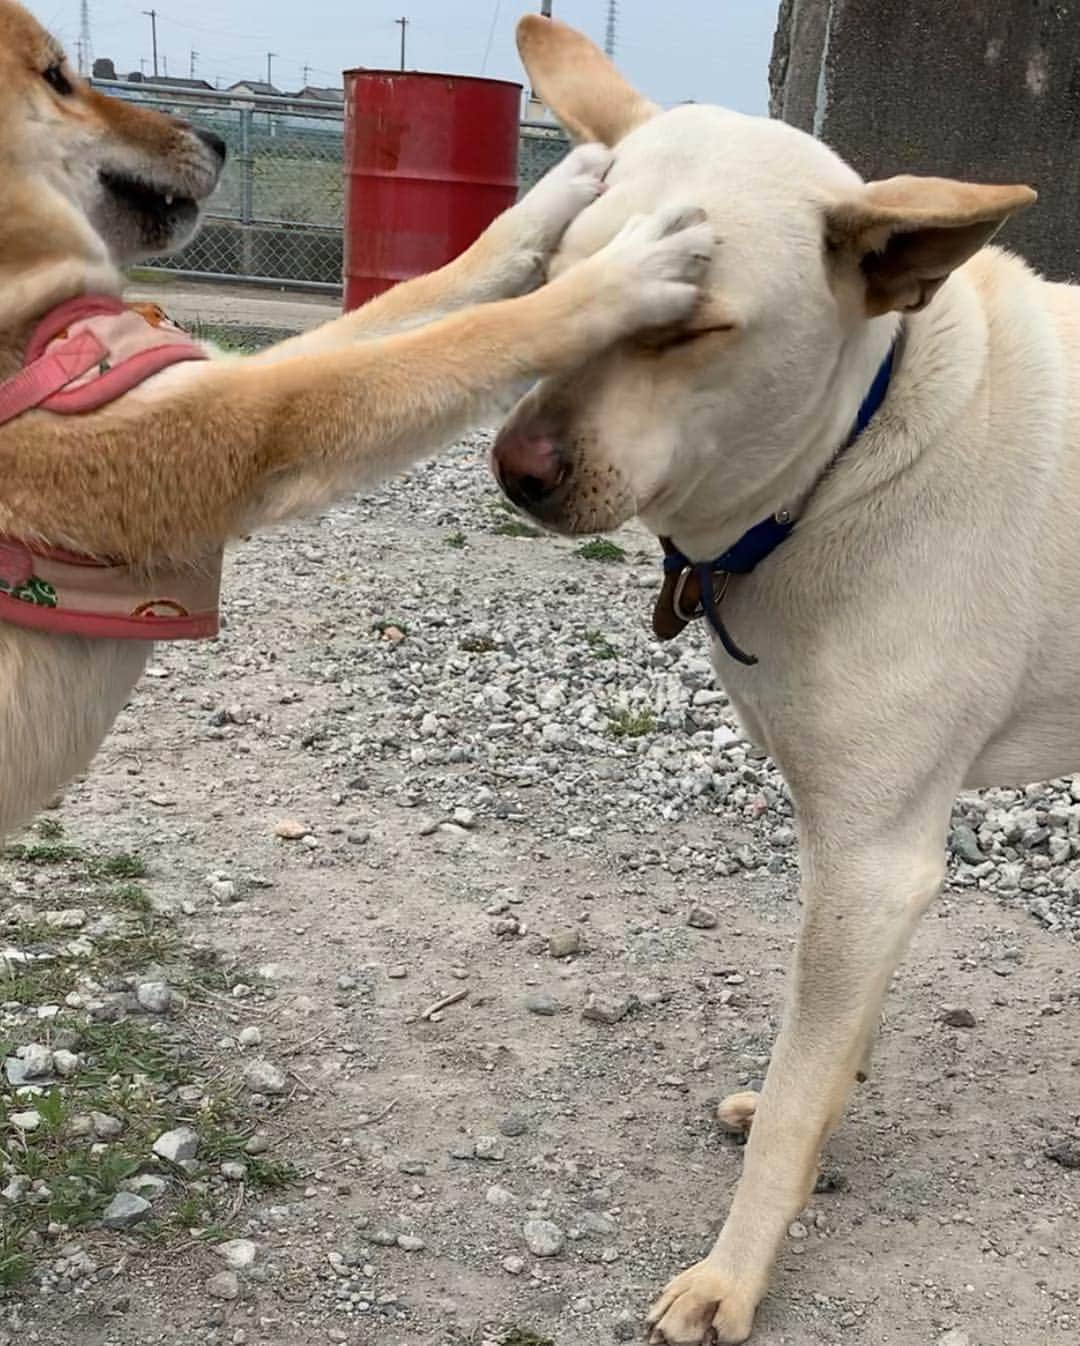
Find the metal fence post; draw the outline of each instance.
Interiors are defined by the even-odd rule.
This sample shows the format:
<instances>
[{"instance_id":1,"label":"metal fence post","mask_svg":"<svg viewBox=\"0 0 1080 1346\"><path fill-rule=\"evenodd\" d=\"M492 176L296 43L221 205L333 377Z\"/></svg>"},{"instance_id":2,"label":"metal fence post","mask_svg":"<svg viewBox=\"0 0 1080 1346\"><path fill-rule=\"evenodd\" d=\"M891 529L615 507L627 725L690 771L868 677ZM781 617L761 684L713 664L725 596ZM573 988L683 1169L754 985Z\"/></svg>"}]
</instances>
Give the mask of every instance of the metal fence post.
<instances>
[{"instance_id":1,"label":"metal fence post","mask_svg":"<svg viewBox=\"0 0 1080 1346\"><path fill-rule=\"evenodd\" d=\"M240 110L240 158L242 178L241 193L240 218L242 224L247 225L252 224L254 217L254 158L252 152L252 129L253 111L249 106Z\"/></svg>"}]
</instances>

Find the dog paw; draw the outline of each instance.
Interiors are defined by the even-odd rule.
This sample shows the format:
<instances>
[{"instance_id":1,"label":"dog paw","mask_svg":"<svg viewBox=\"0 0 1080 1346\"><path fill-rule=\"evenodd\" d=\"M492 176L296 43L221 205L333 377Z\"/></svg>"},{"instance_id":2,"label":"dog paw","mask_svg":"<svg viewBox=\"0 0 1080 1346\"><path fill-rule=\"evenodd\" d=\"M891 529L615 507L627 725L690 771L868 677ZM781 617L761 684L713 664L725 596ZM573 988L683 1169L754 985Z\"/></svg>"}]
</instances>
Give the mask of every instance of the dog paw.
<instances>
[{"instance_id":1,"label":"dog paw","mask_svg":"<svg viewBox=\"0 0 1080 1346\"><path fill-rule=\"evenodd\" d=\"M715 1342L728 1346L746 1341L750 1335L759 1296L741 1289L736 1278L708 1261L703 1261L685 1271L671 1281L649 1312L647 1321L650 1331L649 1342L657 1346L712 1346Z\"/></svg>"},{"instance_id":2,"label":"dog paw","mask_svg":"<svg viewBox=\"0 0 1080 1346\"><path fill-rule=\"evenodd\" d=\"M725 1097L718 1106L716 1112L716 1119L720 1126L731 1133L745 1135L750 1131L758 1105L759 1095L754 1091L742 1091Z\"/></svg>"},{"instance_id":3,"label":"dog paw","mask_svg":"<svg viewBox=\"0 0 1080 1346\"><path fill-rule=\"evenodd\" d=\"M532 188L511 212L519 231L519 246L547 255L555 250L567 228L582 211L596 200L603 190L603 180L613 160L613 151L599 144L585 144L573 150Z\"/></svg>"},{"instance_id":4,"label":"dog paw","mask_svg":"<svg viewBox=\"0 0 1080 1346\"><path fill-rule=\"evenodd\" d=\"M698 304L713 254L714 237L703 211L695 208L675 208L632 218L608 245L587 261L565 273L570 276L587 268L603 268L606 274L596 291L598 298L606 299L617 329L614 338L685 322Z\"/></svg>"}]
</instances>

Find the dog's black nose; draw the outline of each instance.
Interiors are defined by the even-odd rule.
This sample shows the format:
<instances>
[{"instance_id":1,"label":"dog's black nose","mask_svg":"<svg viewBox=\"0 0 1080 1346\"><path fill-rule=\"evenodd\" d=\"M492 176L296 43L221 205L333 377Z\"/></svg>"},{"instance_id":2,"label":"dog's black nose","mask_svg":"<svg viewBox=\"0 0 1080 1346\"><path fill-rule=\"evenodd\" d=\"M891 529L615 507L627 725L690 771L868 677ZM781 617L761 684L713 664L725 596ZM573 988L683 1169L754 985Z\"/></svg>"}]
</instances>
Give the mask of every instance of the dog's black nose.
<instances>
[{"instance_id":1,"label":"dog's black nose","mask_svg":"<svg viewBox=\"0 0 1080 1346\"><path fill-rule=\"evenodd\" d=\"M191 127L192 132L211 150L222 163L227 159L227 146L225 141L215 133L200 127Z\"/></svg>"}]
</instances>

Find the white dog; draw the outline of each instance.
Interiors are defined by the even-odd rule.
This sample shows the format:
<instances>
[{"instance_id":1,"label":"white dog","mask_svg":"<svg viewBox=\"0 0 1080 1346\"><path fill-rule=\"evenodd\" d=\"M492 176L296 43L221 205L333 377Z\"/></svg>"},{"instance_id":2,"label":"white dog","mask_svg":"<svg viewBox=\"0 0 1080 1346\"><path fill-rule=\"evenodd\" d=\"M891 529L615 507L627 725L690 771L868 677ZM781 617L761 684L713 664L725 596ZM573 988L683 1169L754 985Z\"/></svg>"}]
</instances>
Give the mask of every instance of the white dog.
<instances>
[{"instance_id":1,"label":"white dog","mask_svg":"<svg viewBox=\"0 0 1080 1346\"><path fill-rule=\"evenodd\" d=\"M787 1010L762 1093L728 1100L727 1117L753 1121L742 1178L715 1248L667 1287L650 1313L654 1342L744 1341L786 1229L811 1194L820 1153L869 1054L887 984L915 926L941 885L951 804L960 788L1033 781L1080 768L1080 405L1071 370L1080 363L1080 289L1042 282L1023 262L985 245L1009 214L1035 200L1031 190L906 177L866 184L824 145L783 124L696 105L661 112L634 92L591 44L568 28L535 17L523 20L518 41L534 85L573 133L617 147L606 193L571 225L555 263L555 273L599 250L635 211L689 195L706 207L718 241L706 295L688 331L619 344L574 373L545 381L521 402L494 449L494 467L508 495L546 525L571 533L613 529L635 514L667 544L669 570L656 620L660 635L674 635L703 600L714 634L715 666L747 731L782 768L798 810L803 921Z\"/></svg>"}]
</instances>

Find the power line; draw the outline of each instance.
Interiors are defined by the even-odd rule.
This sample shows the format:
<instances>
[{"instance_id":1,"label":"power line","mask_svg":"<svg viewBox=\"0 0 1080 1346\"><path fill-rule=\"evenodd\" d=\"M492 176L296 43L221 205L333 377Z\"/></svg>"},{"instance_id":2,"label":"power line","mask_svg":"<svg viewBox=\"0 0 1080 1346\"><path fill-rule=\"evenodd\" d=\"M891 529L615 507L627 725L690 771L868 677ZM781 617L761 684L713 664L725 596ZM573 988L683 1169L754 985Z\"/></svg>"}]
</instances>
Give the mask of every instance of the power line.
<instances>
[{"instance_id":1,"label":"power line","mask_svg":"<svg viewBox=\"0 0 1080 1346\"><path fill-rule=\"evenodd\" d=\"M485 73L492 46L497 24L499 18L501 7L501 0L495 0L495 3L488 35L480 70L481 76Z\"/></svg>"}]
</instances>

